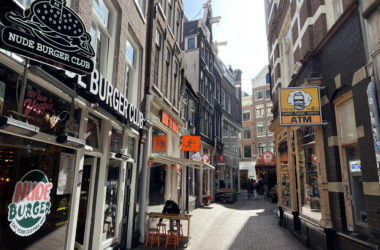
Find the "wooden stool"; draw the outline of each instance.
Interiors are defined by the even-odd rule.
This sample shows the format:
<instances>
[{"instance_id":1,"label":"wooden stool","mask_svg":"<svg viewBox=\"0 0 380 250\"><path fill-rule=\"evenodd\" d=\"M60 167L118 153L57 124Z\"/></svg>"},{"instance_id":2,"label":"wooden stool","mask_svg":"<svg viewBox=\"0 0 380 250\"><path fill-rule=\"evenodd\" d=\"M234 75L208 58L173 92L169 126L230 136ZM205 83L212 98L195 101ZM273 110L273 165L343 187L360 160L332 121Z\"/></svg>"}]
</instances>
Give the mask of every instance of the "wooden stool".
<instances>
[{"instance_id":1,"label":"wooden stool","mask_svg":"<svg viewBox=\"0 0 380 250\"><path fill-rule=\"evenodd\" d=\"M183 233L182 224L179 225L180 231L180 235L183 236ZM174 227L172 228L177 227L177 231L178 229L178 228L176 224L174 222L173 226Z\"/></svg>"},{"instance_id":2,"label":"wooden stool","mask_svg":"<svg viewBox=\"0 0 380 250\"><path fill-rule=\"evenodd\" d=\"M146 247L148 243L151 243L151 248L154 243L158 243L158 247L160 247L159 230L159 229L154 228L150 228L149 227L148 232L145 245ZM151 236L151 238L148 237Z\"/></svg>"},{"instance_id":3,"label":"wooden stool","mask_svg":"<svg viewBox=\"0 0 380 250\"><path fill-rule=\"evenodd\" d=\"M162 223L159 225L157 223L157 229L159 230L159 234L166 236L167 233L166 228L166 224ZM162 227L164 231L165 232L161 234L160 231L161 233L161 229Z\"/></svg>"},{"instance_id":4,"label":"wooden stool","mask_svg":"<svg viewBox=\"0 0 380 250\"><path fill-rule=\"evenodd\" d=\"M171 246L169 245L174 245L174 249L176 249L176 247L179 247L179 234L177 230L170 230L169 229L168 234L166 238L166 243L165 247L166 249L168 245Z\"/></svg>"}]
</instances>

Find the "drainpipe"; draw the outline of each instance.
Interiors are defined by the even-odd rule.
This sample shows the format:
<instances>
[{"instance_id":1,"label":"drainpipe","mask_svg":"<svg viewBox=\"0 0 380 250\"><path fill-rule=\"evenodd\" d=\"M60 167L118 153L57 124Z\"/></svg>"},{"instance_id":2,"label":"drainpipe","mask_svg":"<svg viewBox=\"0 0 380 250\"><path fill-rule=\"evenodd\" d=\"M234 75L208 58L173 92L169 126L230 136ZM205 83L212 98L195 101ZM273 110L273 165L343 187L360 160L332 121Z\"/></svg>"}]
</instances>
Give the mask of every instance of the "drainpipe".
<instances>
[{"instance_id":1,"label":"drainpipe","mask_svg":"<svg viewBox=\"0 0 380 250\"><path fill-rule=\"evenodd\" d=\"M141 186L139 210L139 228L141 233L140 236L140 242L144 242L146 229L146 215L145 215L148 203L147 197L148 173L148 159L150 151L150 133L151 127L147 132L146 136L146 140L143 151L142 165L141 174ZM145 119L151 123L151 103L155 97L151 94L147 94L146 96L145 115Z\"/></svg>"}]
</instances>

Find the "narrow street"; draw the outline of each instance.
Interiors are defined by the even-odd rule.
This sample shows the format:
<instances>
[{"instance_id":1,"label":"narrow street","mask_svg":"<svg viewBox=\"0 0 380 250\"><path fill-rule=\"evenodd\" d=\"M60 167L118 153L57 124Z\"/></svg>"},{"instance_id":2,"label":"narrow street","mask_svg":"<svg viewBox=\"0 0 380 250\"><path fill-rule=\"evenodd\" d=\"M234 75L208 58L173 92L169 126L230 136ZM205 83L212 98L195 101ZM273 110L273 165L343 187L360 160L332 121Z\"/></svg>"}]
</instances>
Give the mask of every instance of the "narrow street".
<instances>
[{"instance_id":1,"label":"narrow street","mask_svg":"<svg viewBox=\"0 0 380 250\"><path fill-rule=\"evenodd\" d=\"M259 200L248 200L245 192L238 196L238 201L233 204L229 204L215 203L210 206L196 209L189 214L194 216L191 219L191 243L187 249L196 250L211 250L216 249L235 250L270 250L274 249L281 250L300 250L306 249L284 229L277 226L277 206L268 201L264 201L264 197L260 195ZM165 241L161 239L161 247L158 248L156 243L152 248L155 249L165 249ZM149 244L147 247L141 245L138 249L151 249ZM172 246L167 249L174 249Z\"/></svg>"}]
</instances>

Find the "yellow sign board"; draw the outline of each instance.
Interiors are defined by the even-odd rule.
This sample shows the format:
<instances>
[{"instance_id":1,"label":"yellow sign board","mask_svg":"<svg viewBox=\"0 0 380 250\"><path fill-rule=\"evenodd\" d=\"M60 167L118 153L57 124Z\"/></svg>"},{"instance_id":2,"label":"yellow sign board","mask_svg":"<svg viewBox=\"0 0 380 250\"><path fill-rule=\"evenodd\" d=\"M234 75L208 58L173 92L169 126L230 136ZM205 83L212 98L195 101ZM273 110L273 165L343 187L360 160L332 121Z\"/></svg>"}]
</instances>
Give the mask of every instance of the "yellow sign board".
<instances>
[{"instance_id":1,"label":"yellow sign board","mask_svg":"<svg viewBox=\"0 0 380 250\"><path fill-rule=\"evenodd\" d=\"M299 126L318 125L322 125L322 117L320 101L320 91L319 87L301 87L297 88L280 88L279 91L280 98L279 101L280 125L285 126Z\"/></svg>"}]
</instances>

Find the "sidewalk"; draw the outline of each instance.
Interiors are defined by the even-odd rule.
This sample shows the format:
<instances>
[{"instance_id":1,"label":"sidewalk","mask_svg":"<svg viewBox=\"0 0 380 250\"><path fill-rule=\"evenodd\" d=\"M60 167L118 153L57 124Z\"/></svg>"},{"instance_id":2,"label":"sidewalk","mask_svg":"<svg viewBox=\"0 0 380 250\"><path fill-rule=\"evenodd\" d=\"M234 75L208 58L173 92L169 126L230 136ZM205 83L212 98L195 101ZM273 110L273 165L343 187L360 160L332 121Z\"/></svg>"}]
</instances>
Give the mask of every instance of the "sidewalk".
<instances>
[{"instance_id":1,"label":"sidewalk","mask_svg":"<svg viewBox=\"0 0 380 250\"><path fill-rule=\"evenodd\" d=\"M248 200L245 192L238 196L238 201L233 204L215 203L207 207L199 208L189 213L194 216L191 219L191 242L187 249L192 250L218 250L220 249L231 250L302 250L306 249L298 243L287 231L277 225L277 205L267 201L264 201L264 197L260 195L259 200ZM165 249L165 241L162 239L160 248L156 245L152 248L156 249ZM150 245L148 247L142 246L135 249L141 250L150 249ZM172 246L167 249L174 249ZM182 245L179 249L183 249Z\"/></svg>"}]
</instances>

